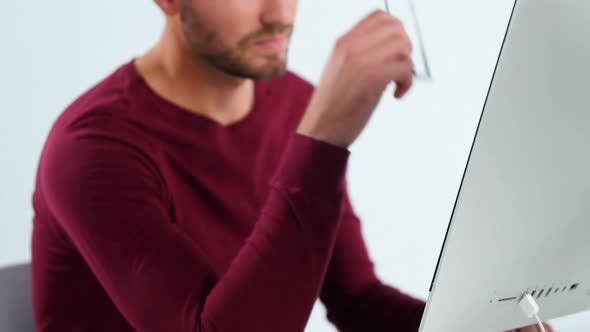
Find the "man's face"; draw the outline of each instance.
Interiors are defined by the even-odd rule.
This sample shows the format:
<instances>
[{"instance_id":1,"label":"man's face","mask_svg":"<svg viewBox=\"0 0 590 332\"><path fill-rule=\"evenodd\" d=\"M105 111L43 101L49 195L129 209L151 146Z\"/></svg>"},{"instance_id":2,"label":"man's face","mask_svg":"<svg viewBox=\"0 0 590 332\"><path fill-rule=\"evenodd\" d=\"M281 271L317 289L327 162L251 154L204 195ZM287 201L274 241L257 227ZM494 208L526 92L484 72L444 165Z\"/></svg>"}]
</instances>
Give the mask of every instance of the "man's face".
<instances>
[{"instance_id":1,"label":"man's face","mask_svg":"<svg viewBox=\"0 0 590 332\"><path fill-rule=\"evenodd\" d=\"M189 49L195 57L206 61L220 70L234 76L258 80L275 78L286 72L288 44L293 28L293 22L296 14L297 0L180 0L180 25Z\"/></svg>"}]
</instances>

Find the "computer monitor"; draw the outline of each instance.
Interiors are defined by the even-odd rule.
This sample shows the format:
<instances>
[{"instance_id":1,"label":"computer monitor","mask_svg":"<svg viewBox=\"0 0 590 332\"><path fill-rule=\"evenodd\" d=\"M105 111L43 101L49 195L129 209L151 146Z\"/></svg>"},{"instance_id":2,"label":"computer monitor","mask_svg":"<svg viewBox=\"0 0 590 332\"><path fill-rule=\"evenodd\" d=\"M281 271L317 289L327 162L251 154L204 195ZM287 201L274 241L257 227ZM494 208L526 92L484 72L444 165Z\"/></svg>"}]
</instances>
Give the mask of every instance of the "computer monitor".
<instances>
[{"instance_id":1,"label":"computer monitor","mask_svg":"<svg viewBox=\"0 0 590 332\"><path fill-rule=\"evenodd\" d=\"M532 293L540 307L540 319L547 320L590 309L590 0L516 0L465 170L432 284L426 308L419 332L500 332L536 323L521 312L517 303L524 292Z\"/></svg>"}]
</instances>

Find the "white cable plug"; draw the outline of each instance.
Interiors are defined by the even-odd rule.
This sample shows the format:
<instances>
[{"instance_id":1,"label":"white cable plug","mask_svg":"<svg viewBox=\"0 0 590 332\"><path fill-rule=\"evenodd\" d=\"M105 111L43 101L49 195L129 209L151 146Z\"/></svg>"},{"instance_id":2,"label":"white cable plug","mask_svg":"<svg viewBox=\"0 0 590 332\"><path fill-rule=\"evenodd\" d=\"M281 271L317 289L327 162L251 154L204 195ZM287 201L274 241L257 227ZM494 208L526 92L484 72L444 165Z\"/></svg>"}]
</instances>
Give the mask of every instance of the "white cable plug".
<instances>
[{"instance_id":1,"label":"white cable plug","mask_svg":"<svg viewBox=\"0 0 590 332\"><path fill-rule=\"evenodd\" d=\"M524 314L529 318L535 318L537 322L539 328L541 332L546 332L543 324L538 314L539 312L539 307L532 295L526 292L522 298L519 302L519 305Z\"/></svg>"}]
</instances>

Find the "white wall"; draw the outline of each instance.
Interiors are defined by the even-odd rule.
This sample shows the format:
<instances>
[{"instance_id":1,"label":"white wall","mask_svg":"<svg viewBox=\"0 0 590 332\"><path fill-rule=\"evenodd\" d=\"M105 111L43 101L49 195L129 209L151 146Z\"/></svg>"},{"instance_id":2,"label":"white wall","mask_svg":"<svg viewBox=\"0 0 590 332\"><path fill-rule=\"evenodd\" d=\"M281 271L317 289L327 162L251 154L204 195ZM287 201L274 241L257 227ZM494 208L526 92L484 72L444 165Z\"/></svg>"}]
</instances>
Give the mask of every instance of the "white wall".
<instances>
[{"instance_id":1,"label":"white wall","mask_svg":"<svg viewBox=\"0 0 590 332\"><path fill-rule=\"evenodd\" d=\"M433 83L419 82L403 101L396 101L388 94L362 137L353 147L349 178L353 203L364 222L364 231L371 255L383 280L421 298L426 297L495 63L514 0L475 1L471 0L416 0L434 78ZM0 229L0 266L28 260L32 212L30 203L38 157L49 128L62 109L80 93L124 62L146 50L158 37L163 21L155 7L147 0L106 1L44 1L7 2L0 13L2 50L0 65ZM300 0L300 13L291 51L290 68L316 83L335 39L371 10L382 6L381 0ZM586 313L554 321L560 332L579 332L590 329L590 314ZM317 306L308 325L308 331L336 331L325 320L323 307Z\"/></svg>"}]
</instances>

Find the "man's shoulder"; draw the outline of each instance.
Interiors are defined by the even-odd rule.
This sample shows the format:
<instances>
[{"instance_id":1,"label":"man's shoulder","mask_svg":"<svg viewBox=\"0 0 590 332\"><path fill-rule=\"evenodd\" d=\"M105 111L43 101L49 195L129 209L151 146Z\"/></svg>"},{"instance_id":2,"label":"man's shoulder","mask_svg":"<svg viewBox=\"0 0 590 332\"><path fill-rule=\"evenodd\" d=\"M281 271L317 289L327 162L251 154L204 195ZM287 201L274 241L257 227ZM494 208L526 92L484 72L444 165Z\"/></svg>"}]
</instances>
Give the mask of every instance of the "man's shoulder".
<instances>
[{"instance_id":1,"label":"man's shoulder","mask_svg":"<svg viewBox=\"0 0 590 332\"><path fill-rule=\"evenodd\" d=\"M269 87L275 97L289 104L291 108L295 108L303 111L307 106L315 89L314 85L306 79L293 71L286 71L283 75L269 82Z\"/></svg>"},{"instance_id":2,"label":"man's shoulder","mask_svg":"<svg viewBox=\"0 0 590 332\"><path fill-rule=\"evenodd\" d=\"M315 88L312 83L300 75L288 69L284 75L277 80L277 84L281 84L288 85L294 91L298 93L303 93L308 94L312 93Z\"/></svg>"},{"instance_id":3,"label":"man's shoulder","mask_svg":"<svg viewBox=\"0 0 590 332\"><path fill-rule=\"evenodd\" d=\"M120 66L85 91L74 100L64 109L55 122L56 126L65 127L72 129L84 125L104 123L107 119L115 117L119 118L124 117L129 106L129 101L127 89L130 84L130 76L128 72L129 63Z\"/></svg>"},{"instance_id":4,"label":"man's shoulder","mask_svg":"<svg viewBox=\"0 0 590 332\"><path fill-rule=\"evenodd\" d=\"M94 140L107 140L113 143L118 142L127 144L141 142L145 140L139 127L136 123L132 110L135 98L130 97L130 86L133 82L133 77L129 72L128 63L118 67L80 95L67 106L56 119L50 129L47 140L59 144L82 138Z\"/></svg>"},{"instance_id":5,"label":"man's shoulder","mask_svg":"<svg viewBox=\"0 0 590 332\"><path fill-rule=\"evenodd\" d=\"M272 105L274 114L283 114L288 128L295 128L307 108L315 89L312 83L298 74L292 71L286 71L283 75L267 82L267 92L266 96L273 102L267 104ZM278 121L276 117L273 117L273 123L277 124ZM277 110L282 111L277 113Z\"/></svg>"}]
</instances>

